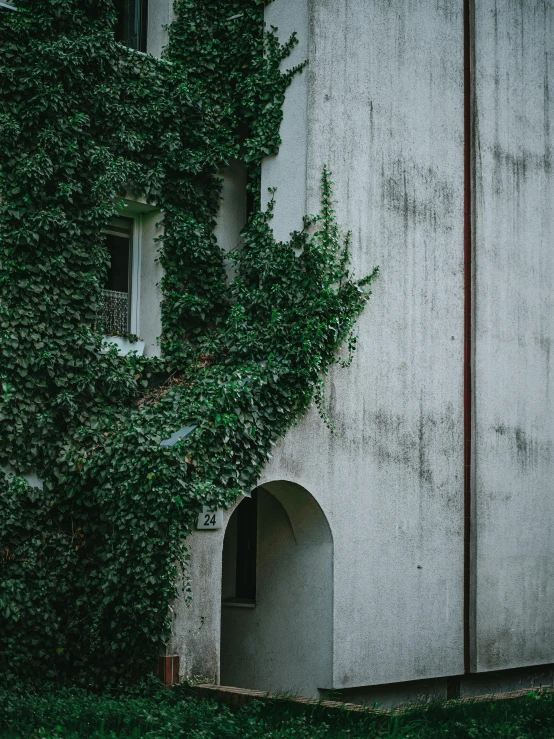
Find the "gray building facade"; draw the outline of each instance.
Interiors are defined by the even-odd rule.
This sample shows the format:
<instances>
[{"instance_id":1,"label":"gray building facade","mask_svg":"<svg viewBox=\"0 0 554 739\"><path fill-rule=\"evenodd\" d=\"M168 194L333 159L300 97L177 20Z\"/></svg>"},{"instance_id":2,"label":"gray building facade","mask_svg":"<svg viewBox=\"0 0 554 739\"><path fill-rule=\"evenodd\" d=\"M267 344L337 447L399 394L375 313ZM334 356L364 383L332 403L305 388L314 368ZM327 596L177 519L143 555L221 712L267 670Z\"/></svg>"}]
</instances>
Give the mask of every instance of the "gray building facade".
<instances>
[{"instance_id":1,"label":"gray building facade","mask_svg":"<svg viewBox=\"0 0 554 739\"><path fill-rule=\"evenodd\" d=\"M237 513L226 512L222 530L196 532L190 539L192 600L177 603L173 638L168 653L180 654L182 674L212 682L316 696L332 688L352 700L395 702L421 694L456 695L551 682L554 657L554 400L550 386L554 316L552 121L554 6L550 0L465 3L430 0L276 0L266 10L268 23L278 27L283 41L295 30L301 40L288 64L309 60L286 94L280 153L264 162L262 189L277 187L274 232L279 240L300 226L303 213L318 211L320 174L325 163L333 173L339 221L353 233L353 262L359 277L381 265L373 299L358 323L359 346L351 368L334 370L327 379L327 396L340 435L331 436L315 409L281 441L263 475L258 493L256 604L232 603L228 583L232 579ZM232 225L218 233L222 246L236 242L231 215L241 211L240 170L226 172L221 221Z\"/></svg>"}]
</instances>

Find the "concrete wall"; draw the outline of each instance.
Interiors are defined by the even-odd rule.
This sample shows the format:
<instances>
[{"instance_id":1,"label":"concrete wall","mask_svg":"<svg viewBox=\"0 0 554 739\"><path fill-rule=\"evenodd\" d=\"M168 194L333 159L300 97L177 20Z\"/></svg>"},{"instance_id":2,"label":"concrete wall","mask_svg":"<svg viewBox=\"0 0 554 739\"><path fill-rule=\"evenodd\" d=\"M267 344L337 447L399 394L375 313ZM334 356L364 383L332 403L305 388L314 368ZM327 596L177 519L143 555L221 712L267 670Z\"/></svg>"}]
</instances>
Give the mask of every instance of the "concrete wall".
<instances>
[{"instance_id":1,"label":"concrete wall","mask_svg":"<svg viewBox=\"0 0 554 739\"><path fill-rule=\"evenodd\" d=\"M372 302L358 323L359 348L351 369L333 371L326 382L331 411L341 435L333 438L313 411L281 443L263 478L294 480L315 495L330 523L334 538L334 688L350 687L456 674L463 671L462 619L463 615L463 393L463 134L462 5L424 0L367 4L364 0L314 0L309 7L309 67L306 86L308 111L307 207L312 212L318 208L321 168L327 162L333 173L339 220L353 231L354 266L361 277L379 263L382 270ZM299 96L294 110L286 112L282 129L283 145L271 171L264 167L264 185L278 186L277 199L303 173L303 162L285 164L288 146L295 147L305 103ZM271 22L282 28L289 24L289 13L300 13L298 0L279 0L270 7ZM275 229L280 234L298 226L296 215L276 210Z\"/></svg>"},{"instance_id":2,"label":"concrete wall","mask_svg":"<svg viewBox=\"0 0 554 739\"><path fill-rule=\"evenodd\" d=\"M462 4L401 0L369 4L363 0L277 0L267 9L267 21L280 27L283 40L296 28L303 39L293 63L309 56L309 69L296 79L287 95L280 153L263 164L263 188L278 187L274 229L279 240L300 226L302 212L318 210L320 169L326 162L333 172L339 220L353 231L353 261L359 276L380 265L373 301L358 323L359 347L351 369L332 371L326 383L330 409L341 435L333 438L313 410L280 444L259 484L288 479L313 493L329 522L334 540L333 687L339 689L434 679L463 673L463 99ZM473 509L472 516L471 662L473 671L484 672L551 663L554 659L554 532L554 400L551 392L554 266L553 258L552 85L554 6L552 2L484 1L475 7L473 59L474 97L473 163L474 285ZM220 563L203 561L210 574L203 588L213 588L221 575ZM217 643L219 611L212 614L210 644ZM207 535L195 534L196 557L206 550ZM222 544L222 536L209 540L214 553ZM202 608L214 594L201 593Z\"/></svg>"},{"instance_id":3,"label":"concrete wall","mask_svg":"<svg viewBox=\"0 0 554 739\"><path fill-rule=\"evenodd\" d=\"M301 42L286 65L309 58L309 67L295 79L285 98L281 152L263 163L262 188L278 187L273 229L278 240L301 226L303 213L318 211L320 174L325 162L333 172L339 220L353 232L353 263L360 277L381 264L372 302L358 323L359 348L350 370L333 370L326 381L330 410L341 435L332 437L314 410L282 440L260 481L276 497L265 496L260 521L259 608L225 616L222 645L225 679L256 688L297 690L314 695L318 687L362 691L363 686L377 686L372 695L385 695L387 684L404 682L407 695L425 683L444 692L444 677L463 672L463 101L462 4L440 0L277 0L266 9L268 23L279 26L283 41L296 29ZM474 389L471 632L472 670L489 674L467 678L461 691L471 695L522 677L495 671L554 662L554 403L551 387L554 305L552 118L554 7L552 0L475 1L473 60ZM223 531L193 533L184 591L175 606L175 624L167 652L181 654L183 675L219 681ZM155 262L158 214L138 206L143 221L140 330L149 353L158 353L161 267ZM333 533L333 560L329 558L329 540L321 540L320 558L294 531L300 494L286 496L279 479L311 491ZM223 202L215 234L225 250L235 247L244 218L244 171L234 163L223 175ZM148 51L159 57L168 38L163 26L172 20L172 0L150 0ZM552 681L551 667L527 673L530 681Z\"/></svg>"},{"instance_id":4,"label":"concrete wall","mask_svg":"<svg viewBox=\"0 0 554 739\"><path fill-rule=\"evenodd\" d=\"M299 484L316 498L334 534L333 684L318 687L344 688L441 677L463 672L463 53L462 6L428 0L369 3L359 0L278 0L267 8L267 21L279 27L283 40L296 28L302 41L291 64L308 55L310 68L295 80L287 95L280 153L263 164L262 187L278 187L273 228L278 239L299 228L304 211L318 211L321 170L326 162L333 172L339 220L353 231L353 262L360 277L379 264L382 270L372 302L358 323L359 347L351 369L332 371L326 383L330 409L341 435L333 438L314 410L280 443L259 484L281 479ZM185 652L184 671L188 670L189 654L199 655L198 645L215 645L215 633L200 642L201 629L218 631L219 607L213 595L220 573L221 536L198 532L191 539L193 597L188 612L177 606L176 635L170 647ZM218 658L206 654L205 673ZM215 553L211 563L205 553L208 546ZM310 640L308 628L297 636Z\"/></svg>"},{"instance_id":5,"label":"concrete wall","mask_svg":"<svg viewBox=\"0 0 554 739\"><path fill-rule=\"evenodd\" d=\"M242 687L255 686L261 690L292 692L318 698L318 690L332 685L332 669L333 549L331 532L323 514L312 496L306 491L289 483L273 483L268 485L273 494L263 489L258 490L258 540L256 608L237 607L233 604L222 603L221 642L221 684ZM223 592L224 598L226 581L233 574L236 549L224 547ZM225 543L233 535L231 519Z\"/></svg>"},{"instance_id":6,"label":"concrete wall","mask_svg":"<svg viewBox=\"0 0 554 739\"><path fill-rule=\"evenodd\" d=\"M224 511L224 528L213 531L195 531L187 539L189 554L186 571L181 577L179 594L173 606L173 621L170 638L166 647L166 655L180 655L180 673L182 677L202 682L219 683L222 561L222 553L225 528L234 509Z\"/></svg>"},{"instance_id":7,"label":"concrete wall","mask_svg":"<svg viewBox=\"0 0 554 739\"><path fill-rule=\"evenodd\" d=\"M161 57L163 48L168 43L168 36L167 27L172 21L174 17L173 4L173 0L149 0L148 8L147 47L147 52L157 57Z\"/></svg>"},{"instance_id":8,"label":"concrete wall","mask_svg":"<svg viewBox=\"0 0 554 739\"><path fill-rule=\"evenodd\" d=\"M554 658L554 403L553 369L554 349L554 174L552 169L554 65L554 5L551 1L509 0L500 4L492 0L483 0L475 4L474 74L475 78L474 169L474 304L475 318L474 395L473 670L489 670L552 662Z\"/></svg>"},{"instance_id":9,"label":"concrete wall","mask_svg":"<svg viewBox=\"0 0 554 739\"><path fill-rule=\"evenodd\" d=\"M266 205L269 199L268 188L278 186L272 226L276 240L286 241L291 231L302 229L303 218L308 212L306 196L307 187L308 131L308 71L306 67L301 74L296 75L287 91L283 107L283 123L281 129L283 143L277 156L267 157L264 161L262 171L262 205ZM307 0L276 0L265 9L266 26L278 26L280 41L285 42L296 31L298 42L291 54L284 62L283 68L292 68L309 58L309 16Z\"/></svg>"}]
</instances>

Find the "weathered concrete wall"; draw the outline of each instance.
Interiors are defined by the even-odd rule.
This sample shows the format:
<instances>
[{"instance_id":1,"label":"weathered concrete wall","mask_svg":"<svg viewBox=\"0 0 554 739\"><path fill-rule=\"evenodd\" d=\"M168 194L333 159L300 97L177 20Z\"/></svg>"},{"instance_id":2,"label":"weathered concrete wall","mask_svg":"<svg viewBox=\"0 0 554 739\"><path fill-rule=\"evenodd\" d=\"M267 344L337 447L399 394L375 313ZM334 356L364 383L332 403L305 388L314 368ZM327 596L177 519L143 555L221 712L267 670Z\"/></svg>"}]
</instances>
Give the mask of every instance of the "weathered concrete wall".
<instances>
[{"instance_id":1,"label":"weathered concrete wall","mask_svg":"<svg viewBox=\"0 0 554 739\"><path fill-rule=\"evenodd\" d=\"M283 107L283 123L281 129L283 143L277 156L267 157L264 162L262 170L262 204L267 204L269 197L267 190L271 187L278 187L272 225L276 240L286 241L291 231L301 229L303 224L302 219L307 213L306 193L307 189L308 125L308 71L306 67L301 74L296 75L287 91ZM280 40L285 43L294 32L298 41L291 54L283 63L283 69L291 68L307 60L309 55L309 16L307 0L277 0L266 7L265 18L267 26L278 27Z\"/></svg>"},{"instance_id":2,"label":"weathered concrete wall","mask_svg":"<svg viewBox=\"0 0 554 739\"><path fill-rule=\"evenodd\" d=\"M167 27L172 21L174 17L173 4L173 0L149 0L148 7L147 48L147 52L157 57L161 57L163 48L168 43L168 34Z\"/></svg>"},{"instance_id":3,"label":"weathered concrete wall","mask_svg":"<svg viewBox=\"0 0 554 739\"><path fill-rule=\"evenodd\" d=\"M309 69L296 78L287 96L279 156L264 163L261 184L278 188L273 227L279 240L301 225L302 210L318 211L321 170L326 162L334 175L339 220L353 231L353 263L360 277L379 264L382 270L372 302L358 323L359 347L351 369L333 371L326 382L330 409L341 435L333 438L314 410L280 443L259 484L283 479L300 484L317 499L334 534L333 684L318 687L343 688L440 677L463 673L463 100L462 5L425 0L392 0L386 4L352 0L278 0L268 7L268 21L281 28L283 41L295 27L304 30L298 56L309 55ZM214 596L221 573L221 536L197 532L191 540L193 586L197 589L187 613L181 607L171 648L185 655L184 671L204 651L204 673L218 660L219 605ZM311 638L302 627L297 638Z\"/></svg>"},{"instance_id":4,"label":"weathered concrete wall","mask_svg":"<svg viewBox=\"0 0 554 739\"><path fill-rule=\"evenodd\" d=\"M172 607L174 619L170 638L166 650L167 655L180 655L180 674L184 677L211 683L219 683L221 602L222 553L225 528L234 509L224 512L224 528L213 531L194 531L187 540L189 555L185 576L181 578L179 595Z\"/></svg>"},{"instance_id":5,"label":"weathered concrete wall","mask_svg":"<svg viewBox=\"0 0 554 739\"><path fill-rule=\"evenodd\" d=\"M330 687L332 680L333 549L331 532L323 514L312 496L305 491L289 483L274 483L269 486L271 493L263 489L258 490L258 538L256 607L251 609L223 603L221 629L221 684L242 687L252 687L275 692L288 691L307 696L319 697L318 689ZM233 570L236 547L224 559L224 586L227 568Z\"/></svg>"},{"instance_id":6,"label":"weathered concrete wall","mask_svg":"<svg viewBox=\"0 0 554 739\"><path fill-rule=\"evenodd\" d=\"M382 270L372 302L358 323L359 348L351 369L332 372L326 384L330 407L341 436L333 438L313 411L283 441L261 480L286 479L299 483L315 496L328 518L334 537L334 687L349 687L455 674L463 671L462 621L463 609L463 394L463 132L462 5L429 0L368 3L363 0L314 0L310 5L309 24L307 208L317 211L321 168L327 162L333 173L339 220L353 231L354 266L361 277L379 263ZM271 170L264 169L264 184L278 186L277 196L302 175L303 161L278 168L279 161L296 142L305 102L298 98L295 109L287 111L282 129L283 146ZM283 29L302 3L279 0L271 7L271 21ZM298 226L296 214L276 210L275 229L279 235Z\"/></svg>"},{"instance_id":7,"label":"weathered concrete wall","mask_svg":"<svg viewBox=\"0 0 554 739\"><path fill-rule=\"evenodd\" d=\"M474 446L473 617L474 621L473 670L491 670L554 661L554 389L552 383L554 336L554 174L552 168L553 135L552 128L554 77L554 5L551 1L509 0L500 4L490 0L475 3L475 72L474 333L475 345Z\"/></svg>"}]
</instances>

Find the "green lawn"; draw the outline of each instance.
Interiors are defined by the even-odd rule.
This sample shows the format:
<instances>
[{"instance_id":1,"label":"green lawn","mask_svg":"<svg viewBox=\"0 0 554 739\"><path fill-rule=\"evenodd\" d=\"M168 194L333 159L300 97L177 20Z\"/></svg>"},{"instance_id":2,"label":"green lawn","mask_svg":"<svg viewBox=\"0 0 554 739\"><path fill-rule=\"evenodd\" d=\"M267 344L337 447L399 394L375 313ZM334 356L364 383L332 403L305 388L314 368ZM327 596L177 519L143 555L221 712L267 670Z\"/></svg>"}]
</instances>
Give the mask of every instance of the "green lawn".
<instances>
[{"instance_id":1,"label":"green lawn","mask_svg":"<svg viewBox=\"0 0 554 739\"><path fill-rule=\"evenodd\" d=\"M286 702L252 703L241 709L233 709L210 700L196 697L185 688L166 689L152 688L118 695L94 695L78 689L55 690L36 692L2 686L0 690L0 738L5 739L27 737L46 739L166 738L215 739L256 739L260 737L275 739L355 739L364 737L426 739L433 737L494 739L554 739L554 694L531 693L523 698L492 702L434 704L426 708L418 708L402 714L383 717L336 712L330 713L319 707L307 709Z\"/></svg>"}]
</instances>

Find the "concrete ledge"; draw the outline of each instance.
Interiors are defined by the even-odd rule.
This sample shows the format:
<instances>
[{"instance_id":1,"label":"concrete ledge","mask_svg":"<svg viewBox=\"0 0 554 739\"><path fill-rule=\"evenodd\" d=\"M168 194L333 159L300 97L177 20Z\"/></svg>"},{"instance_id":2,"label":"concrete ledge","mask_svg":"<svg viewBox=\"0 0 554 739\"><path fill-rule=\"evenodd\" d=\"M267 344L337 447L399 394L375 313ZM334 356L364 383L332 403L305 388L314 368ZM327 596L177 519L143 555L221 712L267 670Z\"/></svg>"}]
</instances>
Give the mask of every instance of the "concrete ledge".
<instances>
[{"instance_id":1,"label":"concrete ledge","mask_svg":"<svg viewBox=\"0 0 554 739\"><path fill-rule=\"evenodd\" d=\"M360 713L389 714L390 711L382 709L372 709L361 705L336 701L311 699L298 696L294 696L284 693L270 693L262 691L210 684L202 684L194 686L194 690L206 697L210 697L232 706L239 707L256 700L293 703L304 707L320 707L325 709L344 710Z\"/></svg>"},{"instance_id":2,"label":"concrete ledge","mask_svg":"<svg viewBox=\"0 0 554 739\"><path fill-rule=\"evenodd\" d=\"M512 699L525 696L533 692L538 692L538 691L551 693L554 692L554 688L549 686L543 686L536 688L527 688L505 692L477 695L454 699L446 702L451 703L459 703L482 702Z\"/></svg>"},{"instance_id":3,"label":"concrete ledge","mask_svg":"<svg viewBox=\"0 0 554 739\"><path fill-rule=\"evenodd\" d=\"M198 684L192 689L204 697L210 697L221 702L234 707L240 707L251 701L286 702L305 707L316 707L328 710L336 710L356 713L378 715L389 715L393 713L405 712L422 706L422 704L405 705L395 709L387 709L371 708L357 704L331 700L320 700L312 699L280 693L270 693L256 690L209 684ZM514 699L522 697L534 691L531 687L507 692L487 694L444 701L445 705L454 705L459 703L482 702ZM543 687L539 689L549 693L554 692L553 687Z\"/></svg>"}]
</instances>

